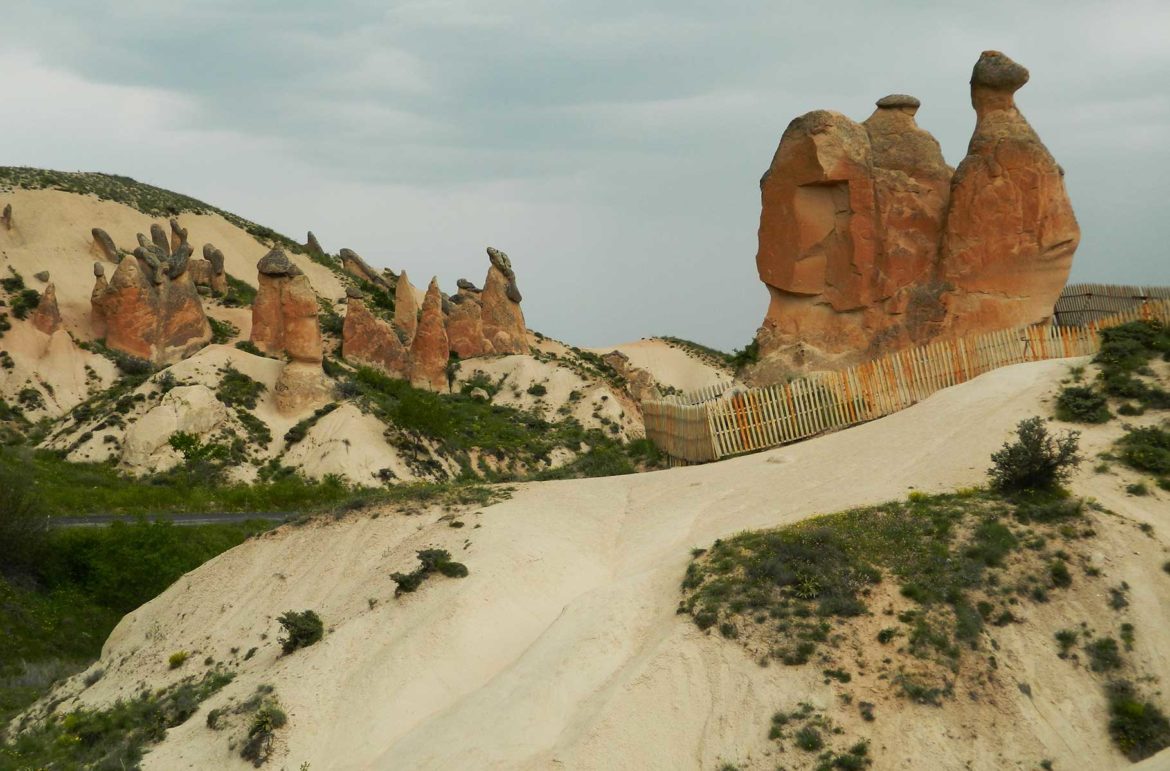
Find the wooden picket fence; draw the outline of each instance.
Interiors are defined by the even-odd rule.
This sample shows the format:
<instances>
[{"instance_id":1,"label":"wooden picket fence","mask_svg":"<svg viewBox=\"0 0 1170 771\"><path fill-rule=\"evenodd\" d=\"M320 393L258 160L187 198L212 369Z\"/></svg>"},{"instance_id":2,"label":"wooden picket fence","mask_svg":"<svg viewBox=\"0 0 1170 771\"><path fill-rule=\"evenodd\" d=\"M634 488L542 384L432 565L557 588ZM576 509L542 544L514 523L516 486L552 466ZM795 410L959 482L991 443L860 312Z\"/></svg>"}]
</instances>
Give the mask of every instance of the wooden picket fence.
<instances>
[{"instance_id":1,"label":"wooden picket fence","mask_svg":"<svg viewBox=\"0 0 1170 771\"><path fill-rule=\"evenodd\" d=\"M1170 287L1087 284L1071 284L1066 286L1055 305L1054 312L1055 323L1061 326L1083 326L1135 308L1148 301L1170 299Z\"/></svg>"},{"instance_id":2,"label":"wooden picket fence","mask_svg":"<svg viewBox=\"0 0 1170 771\"><path fill-rule=\"evenodd\" d=\"M1151 300L1107 318L1080 326L1035 325L952 340L943 340L898 352L839 371L824 372L765 387L745 389L722 384L695 392L642 403L647 436L675 463L700 463L788 443L828 431L869 421L904 409L941 389L962 383L996 368L1031 361L1092 355L1099 349L1099 330L1138 319L1155 319L1170 324L1170 300Z\"/></svg>"}]
</instances>

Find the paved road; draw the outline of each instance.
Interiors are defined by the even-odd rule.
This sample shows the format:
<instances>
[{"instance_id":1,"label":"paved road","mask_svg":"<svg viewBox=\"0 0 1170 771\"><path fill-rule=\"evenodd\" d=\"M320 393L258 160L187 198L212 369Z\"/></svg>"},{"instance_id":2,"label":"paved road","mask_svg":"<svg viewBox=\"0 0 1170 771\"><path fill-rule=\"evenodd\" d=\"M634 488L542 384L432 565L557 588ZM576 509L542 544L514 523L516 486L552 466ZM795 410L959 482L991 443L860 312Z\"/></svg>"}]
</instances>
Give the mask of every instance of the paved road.
<instances>
[{"instance_id":1,"label":"paved road","mask_svg":"<svg viewBox=\"0 0 1170 771\"><path fill-rule=\"evenodd\" d=\"M151 521L168 521L179 526L189 526L213 524L238 523L258 519L282 522L299 515L295 512L267 512L239 513L213 512L193 514L165 514L145 517ZM69 517L53 517L48 520L50 528L87 527L97 527L106 526L118 521L127 522L137 521L138 517L133 515L118 515L100 514Z\"/></svg>"}]
</instances>

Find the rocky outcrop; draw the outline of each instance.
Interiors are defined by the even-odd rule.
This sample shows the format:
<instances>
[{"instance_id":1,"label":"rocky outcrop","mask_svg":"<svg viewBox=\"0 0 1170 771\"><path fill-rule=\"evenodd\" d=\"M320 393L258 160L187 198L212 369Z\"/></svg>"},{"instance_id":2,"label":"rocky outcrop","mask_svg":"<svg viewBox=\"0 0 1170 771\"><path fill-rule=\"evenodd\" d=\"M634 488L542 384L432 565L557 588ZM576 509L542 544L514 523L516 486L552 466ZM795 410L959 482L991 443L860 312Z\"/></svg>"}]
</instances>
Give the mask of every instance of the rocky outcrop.
<instances>
[{"instance_id":1,"label":"rocky outcrop","mask_svg":"<svg viewBox=\"0 0 1170 771\"><path fill-rule=\"evenodd\" d=\"M162 471L177 465L183 458L167 443L174 433L182 432L203 436L222 425L227 416L226 408L206 385L177 386L163 395L158 405L130 425L125 434L120 461L122 466L131 473L140 474Z\"/></svg>"},{"instance_id":2,"label":"rocky outcrop","mask_svg":"<svg viewBox=\"0 0 1170 771\"><path fill-rule=\"evenodd\" d=\"M147 242L135 250L133 258L122 259L108 283L101 263L95 263L95 285L91 298L95 326L104 337L109 348L158 364L169 364L186 357L211 341L211 330L194 284L186 269L187 261L182 251L173 258ZM146 239L139 234L140 244Z\"/></svg>"},{"instance_id":3,"label":"rocky outcrop","mask_svg":"<svg viewBox=\"0 0 1170 771\"><path fill-rule=\"evenodd\" d=\"M5 205L0 215L0 227L7 231L13 229L14 224L12 207L10 203Z\"/></svg>"},{"instance_id":4,"label":"rocky outcrop","mask_svg":"<svg viewBox=\"0 0 1170 771\"><path fill-rule=\"evenodd\" d=\"M289 359L273 389L278 409L288 415L329 399L331 390L322 370L323 344L317 317L319 307L316 294L301 270L280 249L273 249L258 262L258 291L252 307L251 342L263 352L275 355L286 355Z\"/></svg>"},{"instance_id":5,"label":"rocky outcrop","mask_svg":"<svg viewBox=\"0 0 1170 771\"><path fill-rule=\"evenodd\" d=\"M307 241L305 245L305 250L310 256L319 257L323 257L325 253L317 238L312 231L308 231L307 236Z\"/></svg>"},{"instance_id":6,"label":"rocky outcrop","mask_svg":"<svg viewBox=\"0 0 1170 771\"><path fill-rule=\"evenodd\" d=\"M445 327L441 294L437 279L432 279L425 295L417 329L410 348L410 380L413 387L439 392L445 392L449 389L447 377L447 363L449 359L449 343Z\"/></svg>"},{"instance_id":7,"label":"rocky outcrop","mask_svg":"<svg viewBox=\"0 0 1170 771\"><path fill-rule=\"evenodd\" d=\"M487 252L491 263L481 296L484 345L484 354L517 354L530 352L526 327L520 304L520 295L508 255L489 246Z\"/></svg>"},{"instance_id":8,"label":"rocky outcrop","mask_svg":"<svg viewBox=\"0 0 1170 771\"><path fill-rule=\"evenodd\" d=\"M91 232L94 243L94 247L102 257L111 262L116 263L120 262L122 258L112 239L106 231L100 228L93 228Z\"/></svg>"},{"instance_id":9,"label":"rocky outcrop","mask_svg":"<svg viewBox=\"0 0 1170 771\"><path fill-rule=\"evenodd\" d=\"M407 273L404 269L399 276L395 288L394 324L405 333L407 345L412 341L416 333L418 322L419 307L415 295L415 290L409 280Z\"/></svg>"},{"instance_id":10,"label":"rocky outcrop","mask_svg":"<svg viewBox=\"0 0 1170 771\"><path fill-rule=\"evenodd\" d=\"M150 227L151 242L161 251L164 256L169 257L171 252L171 243L165 231L162 226L156 223L152 223ZM144 247L146 246L140 240L140 245Z\"/></svg>"},{"instance_id":11,"label":"rocky outcrop","mask_svg":"<svg viewBox=\"0 0 1170 771\"><path fill-rule=\"evenodd\" d=\"M1033 323L1048 318L1068 276L1080 233L1063 180L1064 173L1014 103L1014 93L1029 80L1029 71L1000 52L991 51L983 53L971 77L971 97L978 119L967 154L955 172L951 191L952 199L942 246L942 280L955 288L947 300L953 329L960 334Z\"/></svg>"},{"instance_id":12,"label":"rocky outcrop","mask_svg":"<svg viewBox=\"0 0 1170 771\"><path fill-rule=\"evenodd\" d=\"M176 218L170 218L169 223L171 232L170 237L170 250L173 255L181 246L187 243L188 233L187 229L180 226Z\"/></svg>"},{"instance_id":13,"label":"rocky outcrop","mask_svg":"<svg viewBox=\"0 0 1170 771\"><path fill-rule=\"evenodd\" d=\"M200 287L206 287L216 294L225 294L228 287L225 269L225 259L223 253L213 245L209 243L203 246L203 259L191 259L188 268L195 284Z\"/></svg>"},{"instance_id":14,"label":"rocky outcrop","mask_svg":"<svg viewBox=\"0 0 1170 771\"><path fill-rule=\"evenodd\" d=\"M50 283L41 294L37 305L30 317L31 324L40 331L48 335L52 334L61 328L62 321L56 296L55 285Z\"/></svg>"},{"instance_id":15,"label":"rocky outcrop","mask_svg":"<svg viewBox=\"0 0 1170 771\"><path fill-rule=\"evenodd\" d=\"M1048 316L1067 276L1077 239L1076 224L1056 165L1012 102L1011 93L1028 78L1025 70L997 52L984 52L972 78L972 96L979 118L969 153L956 172L945 163L938 142L914 122L920 101L901 93L879 99L875 112L861 124L832 111L816 111L797 118L788 126L761 185L762 206L756 267L772 298L765 321L756 336L763 355L795 370L848 364L935 338L1041 321Z\"/></svg>"},{"instance_id":16,"label":"rocky outcrop","mask_svg":"<svg viewBox=\"0 0 1170 771\"><path fill-rule=\"evenodd\" d=\"M482 310L478 291L472 291L461 286L459 292L450 298L450 310L447 320L447 330L450 352L463 360L483 355L485 347L482 318Z\"/></svg>"},{"instance_id":17,"label":"rocky outcrop","mask_svg":"<svg viewBox=\"0 0 1170 771\"><path fill-rule=\"evenodd\" d=\"M625 381L625 387L630 396L639 404L644 401L661 399L662 395L657 382L649 371L633 366L628 356L620 351L614 350L602 357Z\"/></svg>"},{"instance_id":18,"label":"rocky outcrop","mask_svg":"<svg viewBox=\"0 0 1170 771\"><path fill-rule=\"evenodd\" d=\"M342 356L351 363L380 369L392 377L406 380L409 376L409 364L408 353L395 330L387 323L375 317L364 304L361 293L351 290L348 294L347 305L342 334Z\"/></svg>"},{"instance_id":19,"label":"rocky outcrop","mask_svg":"<svg viewBox=\"0 0 1170 771\"><path fill-rule=\"evenodd\" d=\"M373 268L366 263L357 253L350 249L344 247L339 253L344 270L354 276L387 290L391 288L387 281Z\"/></svg>"}]
</instances>

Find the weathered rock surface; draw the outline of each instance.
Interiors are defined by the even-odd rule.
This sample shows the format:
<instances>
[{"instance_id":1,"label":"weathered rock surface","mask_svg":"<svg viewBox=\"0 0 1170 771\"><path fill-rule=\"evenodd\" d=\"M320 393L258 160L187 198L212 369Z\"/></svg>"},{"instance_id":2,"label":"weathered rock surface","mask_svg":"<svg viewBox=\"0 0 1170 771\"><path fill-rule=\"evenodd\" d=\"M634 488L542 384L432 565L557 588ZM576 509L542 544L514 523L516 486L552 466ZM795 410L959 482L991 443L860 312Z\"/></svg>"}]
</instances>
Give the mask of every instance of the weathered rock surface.
<instances>
[{"instance_id":1,"label":"weathered rock surface","mask_svg":"<svg viewBox=\"0 0 1170 771\"><path fill-rule=\"evenodd\" d=\"M39 281L43 283L48 282L50 278L50 273L47 271L40 271L34 274L34 278Z\"/></svg>"},{"instance_id":2,"label":"weathered rock surface","mask_svg":"<svg viewBox=\"0 0 1170 771\"><path fill-rule=\"evenodd\" d=\"M105 259L111 262L117 263L121 261L121 256L112 239L106 231L100 228L93 228L91 232L94 242L94 246Z\"/></svg>"},{"instance_id":3,"label":"weathered rock surface","mask_svg":"<svg viewBox=\"0 0 1170 771\"><path fill-rule=\"evenodd\" d=\"M30 316L30 321L35 328L44 333L50 335L60 329L62 321L56 296L55 285L50 283L41 294L38 304Z\"/></svg>"},{"instance_id":4,"label":"weathered rock surface","mask_svg":"<svg viewBox=\"0 0 1170 771\"><path fill-rule=\"evenodd\" d=\"M1081 234L1064 185L1062 170L1014 103L1014 92L1028 81L1029 71L1001 53L989 50L982 55L972 73L971 96L978 120L966 156L953 175L952 198L942 249L942 279L956 288L946 301L952 329L960 334L1032 323L1047 318L1067 279Z\"/></svg>"},{"instance_id":5,"label":"weathered rock surface","mask_svg":"<svg viewBox=\"0 0 1170 771\"><path fill-rule=\"evenodd\" d=\"M313 363L293 360L285 364L273 388L276 406L280 412L289 415L299 413L326 403L332 398L333 390L332 385L324 373L319 362Z\"/></svg>"},{"instance_id":6,"label":"weathered rock surface","mask_svg":"<svg viewBox=\"0 0 1170 771\"><path fill-rule=\"evenodd\" d=\"M317 238L312 231L308 231L307 236L307 241L305 247L307 253L311 256L321 257L325 255L325 251L320 244Z\"/></svg>"},{"instance_id":7,"label":"weathered rock surface","mask_svg":"<svg viewBox=\"0 0 1170 771\"><path fill-rule=\"evenodd\" d=\"M484 354L526 354L530 350L527 337L527 330L518 298L519 294L510 261L506 254L489 246L487 250L491 263L480 299L482 304L482 321L484 341Z\"/></svg>"},{"instance_id":8,"label":"weathered rock surface","mask_svg":"<svg viewBox=\"0 0 1170 771\"><path fill-rule=\"evenodd\" d=\"M432 279L425 296L417 329L410 348L410 380L414 387L439 392L445 392L449 389L446 370L450 349L443 316L441 294L437 279Z\"/></svg>"},{"instance_id":9,"label":"weathered rock surface","mask_svg":"<svg viewBox=\"0 0 1170 771\"><path fill-rule=\"evenodd\" d=\"M179 249L180 245L187 244L188 233L187 229L180 226L176 218L170 218L169 223L171 232L170 239L170 250L172 254Z\"/></svg>"},{"instance_id":10,"label":"weathered rock surface","mask_svg":"<svg viewBox=\"0 0 1170 771\"><path fill-rule=\"evenodd\" d=\"M415 290L409 280L407 273L404 269L399 276L395 288L395 299L394 324L405 333L408 345L417 332L419 308L415 295Z\"/></svg>"},{"instance_id":11,"label":"weathered rock surface","mask_svg":"<svg viewBox=\"0 0 1170 771\"><path fill-rule=\"evenodd\" d=\"M339 253L343 267L347 272L356 277L386 289L390 288L389 283L373 268L351 249L343 248Z\"/></svg>"},{"instance_id":12,"label":"weathered rock surface","mask_svg":"<svg viewBox=\"0 0 1170 771\"><path fill-rule=\"evenodd\" d=\"M391 325L375 317L368 309L360 297L349 296L342 334L342 354L348 362L380 369L393 377L405 379L409 376L408 352Z\"/></svg>"},{"instance_id":13,"label":"weathered rock surface","mask_svg":"<svg viewBox=\"0 0 1170 771\"><path fill-rule=\"evenodd\" d=\"M626 380L626 389L630 396L638 403L648 400L662 399L662 394L655 379L649 371L634 366L627 355L615 349L601 358Z\"/></svg>"},{"instance_id":14,"label":"weathered rock surface","mask_svg":"<svg viewBox=\"0 0 1170 771\"><path fill-rule=\"evenodd\" d=\"M122 446L121 465L133 473L146 473L168 469L178 464L182 457L167 444L174 433L183 432L204 436L222 424L227 416L226 408L206 385L177 386L164 395L159 404L129 426Z\"/></svg>"},{"instance_id":15,"label":"weathered rock surface","mask_svg":"<svg viewBox=\"0 0 1170 771\"><path fill-rule=\"evenodd\" d=\"M213 245L209 243L203 246L203 259L191 259L188 268L196 285L200 287L206 287L218 294L226 293L228 287L225 269L225 259L223 253Z\"/></svg>"},{"instance_id":16,"label":"weathered rock surface","mask_svg":"<svg viewBox=\"0 0 1170 771\"><path fill-rule=\"evenodd\" d=\"M879 99L875 112L861 124L833 111L814 111L793 120L784 133L770 167L761 180L762 209L756 267L772 298L765 322L757 334L762 354L796 369L846 364L924 342L939 335L956 335L1042 321L1049 315L1068 273L1078 234L1058 167L1013 104L1011 93L1028 79L1026 71L998 52L985 52L972 77L972 99L979 117L968 155L956 172L945 163L938 142L914 122L919 100L899 93Z\"/></svg>"},{"instance_id":17,"label":"weathered rock surface","mask_svg":"<svg viewBox=\"0 0 1170 771\"><path fill-rule=\"evenodd\" d=\"M186 357L210 341L211 330L194 284L181 259L172 265L169 257L159 260L157 249L138 248L134 257L122 260L107 283L101 263L95 263L95 286L91 298L95 325L105 338L108 347L157 364L172 363Z\"/></svg>"},{"instance_id":18,"label":"weathered rock surface","mask_svg":"<svg viewBox=\"0 0 1170 771\"><path fill-rule=\"evenodd\" d=\"M482 319L482 310L478 294L462 288L457 294L450 298L450 310L447 320L447 330L450 352L462 359L484 355L485 344Z\"/></svg>"},{"instance_id":19,"label":"weathered rock surface","mask_svg":"<svg viewBox=\"0 0 1170 771\"><path fill-rule=\"evenodd\" d=\"M169 257L171 252L171 246L170 241L165 231L162 226L156 223L152 223L150 228L151 242L162 252L164 256ZM139 245L146 246L141 241Z\"/></svg>"},{"instance_id":20,"label":"weathered rock surface","mask_svg":"<svg viewBox=\"0 0 1170 771\"><path fill-rule=\"evenodd\" d=\"M317 318L319 308L316 295L307 279L280 249L273 249L258 262L258 291L252 307L251 342L266 354L287 354L292 360L320 365L323 354L322 340Z\"/></svg>"}]
</instances>

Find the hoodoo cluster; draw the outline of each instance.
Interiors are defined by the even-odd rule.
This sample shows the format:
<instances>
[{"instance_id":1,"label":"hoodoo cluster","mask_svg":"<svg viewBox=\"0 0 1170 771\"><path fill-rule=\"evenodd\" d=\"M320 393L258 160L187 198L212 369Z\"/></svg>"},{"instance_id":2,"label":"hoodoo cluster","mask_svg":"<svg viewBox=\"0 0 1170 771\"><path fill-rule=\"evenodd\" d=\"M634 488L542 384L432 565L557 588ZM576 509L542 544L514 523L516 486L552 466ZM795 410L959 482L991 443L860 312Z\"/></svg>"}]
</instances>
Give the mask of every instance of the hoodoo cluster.
<instances>
[{"instance_id":1,"label":"hoodoo cluster","mask_svg":"<svg viewBox=\"0 0 1170 771\"><path fill-rule=\"evenodd\" d=\"M1063 180L1063 172L1015 104L1013 94L1029 80L1028 70L998 51L986 51L974 66L970 87L977 121L967 154L956 170L948 166L934 137L915 123L920 100L902 93L883 97L870 117L860 124L833 111L814 111L794 119L784 133L771 164L761 181L762 205L756 266L772 301L757 338L761 354L792 370L849 364L943 336L957 336L1036 323L1048 318L1068 275L1080 233Z\"/></svg>"}]
</instances>

